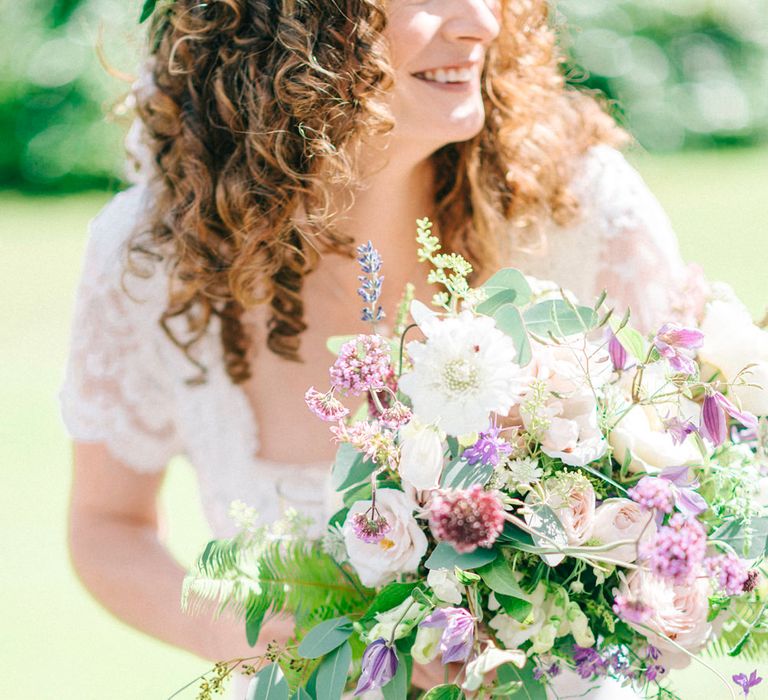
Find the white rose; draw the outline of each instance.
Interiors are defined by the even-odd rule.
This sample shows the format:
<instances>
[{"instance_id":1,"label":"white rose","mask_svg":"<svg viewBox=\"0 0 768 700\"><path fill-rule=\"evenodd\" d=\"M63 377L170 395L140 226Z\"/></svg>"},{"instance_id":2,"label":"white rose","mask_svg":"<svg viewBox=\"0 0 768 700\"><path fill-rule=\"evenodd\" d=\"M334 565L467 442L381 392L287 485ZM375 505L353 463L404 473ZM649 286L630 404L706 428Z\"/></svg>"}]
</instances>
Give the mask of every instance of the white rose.
<instances>
[{"instance_id":1,"label":"white rose","mask_svg":"<svg viewBox=\"0 0 768 700\"><path fill-rule=\"evenodd\" d=\"M625 498L612 498L603 502L595 511L594 526L591 540L599 544L607 545L624 540L632 540L638 543L621 545L604 553L605 557L614 560L621 561L628 564L636 560L638 547L641 541L645 541L653 537L657 529L654 521L652 512L643 510L637 503Z\"/></svg>"},{"instance_id":2,"label":"white rose","mask_svg":"<svg viewBox=\"0 0 768 700\"><path fill-rule=\"evenodd\" d=\"M692 584L676 586L644 570L638 570L627 578L620 591L627 598L641 602L653 611L641 625L628 620L629 625L648 638L651 643L663 652L665 665L674 668L682 668L690 664L690 657L679 650L669 639L693 654L699 652L708 644L712 631L712 625L707 621L709 606L710 587L706 578L696 579Z\"/></svg>"},{"instance_id":3,"label":"white rose","mask_svg":"<svg viewBox=\"0 0 768 700\"><path fill-rule=\"evenodd\" d=\"M414 662L423 665L428 664L436 658L440 650L439 645L443 632L443 628L433 627L425 627L419 626L411 652Z\"/></svg>"},{"instance_id":4,"label":"white rose","mask_svg":"<svg viewBox=\"0 0 768 700\"><path fill-rule=\"evenodd\" d=\"M537 418L547 420L548 426L540 436L543 451L549 456L560 459L569 466L582 466L603 456L608 446L599 428L597 404L593 389L603 386L611 376L611 366L608 353L590 344L586 345L577 337L559 346L548 346L534 344L533 360L525 370L531 374L531 381L544 382L548 393L544 406L535 408L533 413L524 401L521 407L521 415L526 428L530 428ZM589 379L585 375L584 369L589 365L591 372Z\"/></svg>"},{"instance_id":5,"label":"white rose","mask_svg":"<svg viewBox=\"0 0 768 700\"><path fill-rule=\"evenodd\" d=\"M701 329L704 334L704 342L698 356L705 362L712 365L721 371L726 381L732 381L740 371L750 364L755 364L743 378L749 383L758 385L760 388L737 386L732 387L732 393L741 403L744 409L757 415L768 415L768 332L755 326L748 310L735 296L727 300L714 300L707 305Z\"/></svg>"},{"instance_id":6,"label":"white rose","mask_svg":"<svg viewBox=\"0 0 768 700\"><path fill-rule=\"evenodd\" d=\"M390 489L378 489L376 496L376 507L380 515L386 518L392 528L379 543L373 544L365 543L356 536L352 526L352 520L356 514L366 512L371 506L371 500L356 502L350 509L343 528L345 542L350 562L358 574L363 585L370 587L379 586L392 580L401 573L416 571L422 558L426 553L428 544L427 539L413 515L414 502L401 491Z\"/></svg>"},{"instance_id":7,"label":"white rose","mask_svg":"<svg viewBox=\"0 0 768 700\"><path fill-rule=\"evenodd\" d=\"M554 511L561 523L571 545L580 546L590 539L594 526L596 496L590 481L580 475L567 474L544 482L544 488L550 494L547 503Z\"/></svg>"},{"instance_id":8,"label":"white rose","mask_svg":"<svg viewBox=\"0 0 768 700\"><path fill-rule=\"evenodd\" d=\"M439 600L448 603L455 605L460 605L462 598L461 587L453 571L448 569L431 569L427 577L427 584L433 591Z\"/></svg>"},{"instance_id":9,"label":"white rose","mask_svg":"<svg viewBox=\"0 0 768 700\"><path fill-rule=\"evenodd\" d=\"M665 431L663 424L658 414L658 408L635 404L608 435L608 441L613 449L615 459L622 465L630 454L629 471L636 473L658 474L665 467L685 464L700 457L693 441L689 438L677 446L671 435Z\"/></svg>"},{"instance_id":10,"label":"white rose","mask_svg":"<svg viewBox=\"0 0 768 700\"><path fill-rule=\"evenodd\" d=\"M433 426L422 424L413 419L409 424L400 430L401 444L399 471L401 476L418 490L437 488L444 461L444 453L441 432Z\"/></svg>"}]
</instances>

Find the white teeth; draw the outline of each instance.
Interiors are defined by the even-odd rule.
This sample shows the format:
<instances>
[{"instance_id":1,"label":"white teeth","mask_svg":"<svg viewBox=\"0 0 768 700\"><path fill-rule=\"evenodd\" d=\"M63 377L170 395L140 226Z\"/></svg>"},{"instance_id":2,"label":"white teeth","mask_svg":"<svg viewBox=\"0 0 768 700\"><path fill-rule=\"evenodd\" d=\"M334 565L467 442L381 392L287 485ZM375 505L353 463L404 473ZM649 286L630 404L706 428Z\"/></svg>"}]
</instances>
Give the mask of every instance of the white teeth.
<instances>
[{"instance_id":1,"label":"white teeth","mask_svg":"<svg viewBox=\"0 0 768 700\"><path fill-rule=\"evenodd\" d=\"M455 69L451 68L447 69L442 69L431 70L416 74L419 76L423 76L425 80L441 83L463 83L470 82L474 74L472 69L468 68Z\"/></svg>"}]
</instances>

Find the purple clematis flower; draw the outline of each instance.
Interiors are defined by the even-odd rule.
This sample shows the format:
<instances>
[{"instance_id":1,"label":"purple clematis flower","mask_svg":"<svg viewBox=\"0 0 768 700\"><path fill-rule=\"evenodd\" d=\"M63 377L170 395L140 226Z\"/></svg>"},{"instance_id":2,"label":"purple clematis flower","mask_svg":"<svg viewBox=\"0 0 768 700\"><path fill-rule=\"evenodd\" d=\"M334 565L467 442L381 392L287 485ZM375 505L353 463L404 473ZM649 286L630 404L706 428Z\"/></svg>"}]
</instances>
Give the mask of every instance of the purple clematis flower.
<instances>
[{"instance_id":1,"label":"purple clematis flower","mask_svg":"<svg viewBox=\"0 0 768 700\"><path fill-rule=\"evenodd\" d=\"M606 331L606 336L608 340L608 352L613 366L615 370L619 371L627 369L629 357L626 349L612 330L609 327Z\"/></svg>"},{"instance_id":2,"label":"purple clematis flower","mask_svg":"<svg viewBox=\"0 0 768 700\"><path fill-rule=\"evenodd\" d=\"M675 504L678 510L690 517L696 517L708 509L708 505L705 499L694 490L700 486L698 481L687 466L679 466L664 468L659 476L672 484Z\"/></svg>"},{"instance_id":3,"label":"purple clematis flower","mask_svg":"<svg viewBox=\"0 0 768 700\"><path fill-rule=\"evenodd\" d=\"M419 624L424 627L443 628L440 644L440 649L442 653L442 663L447 664L453 662L463 662L467 660L472 650L474 638L475 619L468 611L462 608L447 607L437 609Z\"/></svg>"},{"instance_id":4,"label":"purple clematis flower","mask_svg":"<svg viewBox=\"0 0 768 700\"><path fill-rule=\"evenodd\" d=\"M380 638L366 647L362 660L362 672L354 693L355 698L365 692L383 687L394 677L398 667L398 661L395 649L389 645L385 639Z\"/></svg>"},{"instance_id":5,"label":"purple clematis flower","mask_svg":"<svg viewBox=\"0 0 768 700\"><path fill-rule=\"evenodd\" d=\"M682 444L689 435L697 431L697 428L693 422L683 420L676 416L674 417L668 418L663 422L667 433L672 437L673 441L676 445Z\"/></svg>"},{"instance_id":6,"label":"purple clematis flower","mask_svg":"<svg viewBox=\"0 0 768 700\"><path fill-rule=\"evenodd\" d=\"M703 344L704 334L697 329L687 328L675 323L668 323L663 325L656 335L653 342L660 355L666 359L674 370L690 375L695 373L696 366L693 360L682 351L696 349Z\"/></svg>"},{"instance_id":7,"label":"purple clematis flower","mask_svg":"<svg viewBox=\"0 0 768 700\"><path fill-rule=\"evenodd\" d=\"M480 433L479 438L475 443L464 451L462 456L471 467L480 464L488 465L497 467L502 458L512 453L512 446L500 436L501 427L493 425L487 431Z\"/></svg>"},{"instance_id":8,"label":"purple clematis flower","mask_svg":"<svg viewBox=\"0 0 768 700\"><path fill-rule=\"evenodd\" d=\"M761 683L763 679L757 675L757 671L755 669L748 678L745 673L737 674L732 676L733 681L742 688L745 699L750 694L750 689Z\"/></svg>"},{"instance_id":9,"label":"purple clematis flower","mask_svg":"<svg viewBox=\"0 0 768 700\"><path fill-rule=\"evenodd\" d=\"M727 422L726 415L729 415L748 428L757 428L758 421L754 414L741 410L721 393L716 391L706 395L702 409L702 419L700 429L700 433L707 438L716 446L723 444L727 437Z\"/></svg>"}]
</instances>

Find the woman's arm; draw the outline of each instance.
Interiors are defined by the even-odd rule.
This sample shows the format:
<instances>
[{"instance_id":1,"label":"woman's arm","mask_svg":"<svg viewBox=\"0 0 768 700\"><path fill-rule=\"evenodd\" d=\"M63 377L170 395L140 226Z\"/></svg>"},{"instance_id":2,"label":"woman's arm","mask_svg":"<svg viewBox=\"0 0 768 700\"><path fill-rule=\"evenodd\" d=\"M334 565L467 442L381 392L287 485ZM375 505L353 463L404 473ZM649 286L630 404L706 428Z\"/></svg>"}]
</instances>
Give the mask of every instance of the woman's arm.
<instances>
[{"instance_id":1,"label":"woman's arm","mask_svg":"<svg viewBox=\"0 0 768 700\"><path fill-rule=\"evenodd\" d=\"M174 559L163 543L157 508L157 495L163 480L163 472L139 473L112 456L102 444L74 441L74 473L71 493L68 528L69 551L73 566L82 583L103 606L122 621L154 637L211 661L220 661L263 654L267 641L276 640L282 642L289 638L292 628L291 619L275 619L265 623L256 647L250 648L245 640L244 624L225 617L217 620L201 615L193 617L181 612L180 599L185 570Z\"/></svg>"}]
</instances>

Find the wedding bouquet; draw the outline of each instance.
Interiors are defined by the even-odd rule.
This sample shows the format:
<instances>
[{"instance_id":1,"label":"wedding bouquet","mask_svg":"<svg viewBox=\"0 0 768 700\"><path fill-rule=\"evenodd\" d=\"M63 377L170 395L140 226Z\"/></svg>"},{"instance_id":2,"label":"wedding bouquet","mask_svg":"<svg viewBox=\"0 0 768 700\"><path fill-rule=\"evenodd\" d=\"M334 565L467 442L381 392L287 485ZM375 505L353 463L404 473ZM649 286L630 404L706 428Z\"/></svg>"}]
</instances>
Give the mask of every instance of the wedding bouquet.
<instances>
[{"instance_id":1,"label":"wedding bouquet","mask_svg":"<svg viewBox=\"0 0 768 700\"><path fill-rule=\"evenodd\" d=\"M296 618L294 643L270 646L265 657L221 662L203 682L201 698L220 688L235 668L254 676L248 698L338 700L346 690L358 697L375 691L388 700L408 698L413 664L426 664L439 657L445 666L445 683L422 694L425 700L505 697L546 698L548 684L568 669L587 681L613 678L652 698L678 698L668 685L668 670L698 661L703 650L755 660L768 655L768 583L764 561L768 550L768 424L768 390L768 336L723 288L710 299L700 328L668 323L648 338L605 309L605 295L592 306L582 306L567 292L504 268L475 290L467 282L473 268L460 256L443 253L427 219L418 222L419 259L432 265L427 281L442 288L429 308L406 290L390 337L381 336L381 259L371 244L359 247L364 320L372 324L371 334L331 339L330 389L308 389L305 403L329 428L339 447L331 478L340 505L319 539L307 539L307 519L292 510L281 522L264 527L242 502L233 511L243 529L235 538L210 543L185 582L183 602L189 608L211 599L243 616L252 645L266 615L288 612ZM761 683L756 671L726 679L714 669L734 698Z\"/></svg>"}]
</instances>

